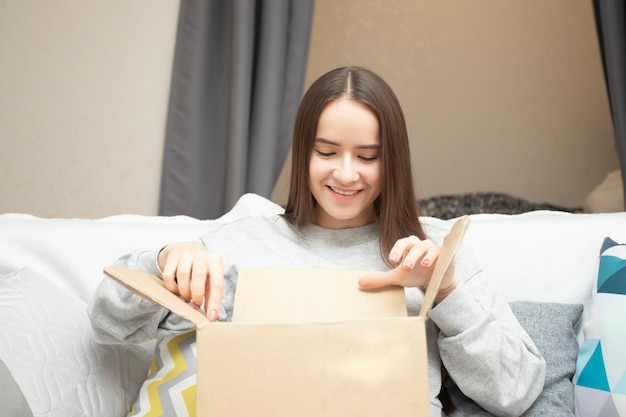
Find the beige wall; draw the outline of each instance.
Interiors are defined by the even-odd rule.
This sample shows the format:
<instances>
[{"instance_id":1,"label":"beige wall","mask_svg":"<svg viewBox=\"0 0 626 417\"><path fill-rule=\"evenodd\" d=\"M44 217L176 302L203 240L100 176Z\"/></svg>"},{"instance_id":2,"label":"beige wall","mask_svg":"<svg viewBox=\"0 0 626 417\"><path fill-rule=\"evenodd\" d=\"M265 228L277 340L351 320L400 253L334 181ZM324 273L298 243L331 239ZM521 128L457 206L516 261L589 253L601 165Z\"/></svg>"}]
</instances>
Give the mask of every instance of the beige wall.
<instances>
[{"instance_id":1,"label":"beige wall","mask_svg":"<svg viewBox=\"0 0 626 417\"><path fill-rule=\"evenodd\" d=\"M35 0L3 0L0 9L0 212L24 212L46 217L95 217L123 213L156 214L167 101L178 11L178 0L113 0L89 2L78 0L41 1Z\"/></svg>"},{"instance_id":2,"label":"beige wall","mask_svg":"<svg viewBox=\"0 0 626 417\"><path fill-rule=\"evenodd\" d=\"M324 72L339 65L363 65L375 70L391 84L404 108L411 140L417 191L420 196L479 191L499 191L538 202L543 201L570 206L580 206L591 189L619 164L611 144L612 130L590 1L585 0L517 1L476 0L470 1L445 0L429 1L401 0L317 0L307 78L307 85ZM285 174L275 189L274 199L283 203L286 193Z\"/></svg>"},{"instance_id":3,"label":"beige wall","mask_svg":"<svg viewBox=\"0 0 626 417\"><path fill-rule=\"evenodd\" d=\"M501 191L529 199L568 205L580 205L585 195L619 163L609 143L612 135L590 4L587 0L539 0L518 2L437 0L317 0L306 85L331 67L349 64L365 65L381 73L395 89L405 109L413 145L416 181L420 196L471 191ZM166 112L178 9L178 0L99 1L61 0L50 2L31 0L4 0L0 9L0 212L24 212L49 217L98 217L121 213L156 214ZM278 202L284 201L286 176L282 177L274 196Z\"/></svg>"}]
</instances>

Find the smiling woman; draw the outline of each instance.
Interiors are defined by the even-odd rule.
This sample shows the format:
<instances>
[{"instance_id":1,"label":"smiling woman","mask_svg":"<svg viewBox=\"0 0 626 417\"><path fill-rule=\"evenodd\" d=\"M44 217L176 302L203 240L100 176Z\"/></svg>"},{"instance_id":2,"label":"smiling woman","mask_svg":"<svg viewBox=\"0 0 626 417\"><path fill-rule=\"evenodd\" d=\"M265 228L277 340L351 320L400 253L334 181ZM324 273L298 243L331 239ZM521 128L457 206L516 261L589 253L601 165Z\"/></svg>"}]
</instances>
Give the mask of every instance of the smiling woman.
<instances>
[{"instance_id":1,"label":"smiling woman","mask_svg":"<svg viewBox=\"0 0 626 417\"><path fill-rule=\"evenodd\" d=\"M379 172L377 196L370 201L379 226L381 251L387 254L398 239L412 235L424 240L426 236L419 221L413 184L408 136L403 111L391 87L379 76L373 72L359 67L342 67L328 72L317 79L305 93L296 117L292 149L292 169L288 199L285 211L285 218L296 227L318 222L319 205L325 208L313 193L313 174L314 151L319 150L323 141L328 145L328 140L336 145L335 149L320 149L324 152L331 153L342 147L359 147L358 161L376 156L374 165ZM325 183L346 192L351 190L335 178L335 183ZM350 154L356 154L354 148ZM371 173L367 179L371 181Z\"/></svg>"},{"instance_id":2,"label":"smiling woman","mask_svg":"<svg viewBox=\"0 0 626 417\"><path fill-rule=\"evenodd\" d=\"M418 217L416 198L413 191L407 131L402 111L394 93L386 82L372 71L359 67L341 67L322 75L305 94L297 113L292 145L293 173L286 212L267 216L252 215L232 218L211 227L196 241L173 243L150 250L138 250L120 258L116 266L143 270L161 277L167 290L204 309L210 321L232 319L239 270L246 268L266 269L275 268L369 271L358 280L360 287L370 289L392 285L412 288L406 292L409 315L418 315L423 299L421 289L427 287L440 257L442 229L428 228L429 240ZM541 393L546 363L534 343L516 319L507 303L492 290L481 285L480 270L469 253L460 252L443 277L431 312L427 331L430 408L432 416L442 416L442 362L462 392L493 414L521 415ZM194 326L173 313L141 301L111 280L104 279L94 294L89 309L92 326L101 342L134 342L161 337L167 342ZM278 293L286 288L272 288Z\"/></svg>"}]
</instances>

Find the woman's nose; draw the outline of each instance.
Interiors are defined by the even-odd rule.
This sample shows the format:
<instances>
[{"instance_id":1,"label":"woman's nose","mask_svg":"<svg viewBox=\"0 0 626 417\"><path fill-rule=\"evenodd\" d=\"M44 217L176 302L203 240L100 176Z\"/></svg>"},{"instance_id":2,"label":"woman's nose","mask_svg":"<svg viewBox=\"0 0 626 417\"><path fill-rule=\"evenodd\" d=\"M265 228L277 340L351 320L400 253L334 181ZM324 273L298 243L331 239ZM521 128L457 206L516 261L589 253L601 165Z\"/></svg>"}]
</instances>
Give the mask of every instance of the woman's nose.
<instances>
[{"instance_id":1,"label":"woman's nose","mask_svg":"<svg viewBox=\"0 0 626 417\"><path fill-rule=\"evenodd\" d=\"M359 174L356 166L351 158L343 158L334 171L334 175L337 180L344 184L355 182L359 179Z\"/></svg>"}]
</instances>

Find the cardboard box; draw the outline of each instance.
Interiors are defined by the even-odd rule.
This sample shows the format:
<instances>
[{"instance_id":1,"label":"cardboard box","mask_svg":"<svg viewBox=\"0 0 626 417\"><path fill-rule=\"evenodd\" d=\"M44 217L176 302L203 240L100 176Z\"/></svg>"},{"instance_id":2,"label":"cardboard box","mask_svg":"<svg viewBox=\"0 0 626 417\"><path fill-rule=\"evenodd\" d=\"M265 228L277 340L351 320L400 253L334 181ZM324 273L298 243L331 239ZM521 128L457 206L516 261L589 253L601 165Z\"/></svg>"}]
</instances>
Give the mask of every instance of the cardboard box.
<instances>
[{"instance_id":1,"label":"cardboard box","mask_svg":"<svg viewBox=\"0 0 626 417\"><path fill-rule=\"evenodd\" d=\"M197 416L269 417L286 416L397 417L430 415L428 388L428 370L425 323L444 273L454 256L469 221L467 216L457 221L445 241L423 304L419 317L406 317L404 290L398 287L370 291L360 290L357 281L364 271L298 270L241 270L239 274L233 321L229 323L211 323L203 314L167 290L159 278L139 271L113 267L105 267L105 273L137 293L167 308L195 324L197 328Z\"/></svg>"}]
</instances>

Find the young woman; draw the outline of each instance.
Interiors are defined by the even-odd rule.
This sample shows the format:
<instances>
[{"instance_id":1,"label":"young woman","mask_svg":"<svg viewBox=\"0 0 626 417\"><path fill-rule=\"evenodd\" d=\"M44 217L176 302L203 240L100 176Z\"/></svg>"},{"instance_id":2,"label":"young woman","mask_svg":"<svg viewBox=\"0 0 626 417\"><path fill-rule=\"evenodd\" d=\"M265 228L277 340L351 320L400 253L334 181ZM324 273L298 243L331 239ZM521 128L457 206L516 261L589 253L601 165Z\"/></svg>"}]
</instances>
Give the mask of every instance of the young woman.
<instances>
[{"instance_id":1,"label":"young woman","mask_svg":"<svg viewBox=\"0 0 626 417\"><path fill-rule=\"evenodd\" d=\"M144 270L160 276L168 289L205 310L210 320L230 320L238 268L295 268L354 269L376 271L361 278L360 285L369 288L392 284L406 287L409 314L417 314L421 301L421 291L428 283L441 248L426 236L437 241L446 231L424 230L420 224L413 186L407 133L403 112L391 88L374 72L358 67L344 67L327 72L312 85L303 98L296 118L293 141L293 167L288 201L284 214L272 216L251 216L217 224L195 242L172 243L159 250L138 251L120 258L117 265ZM445 277L430 316L428 332L429 370L432 416L442 415L440 400L442 365L464 393L495 415L519 415L532 404L541 391L545 370L545 362L504 301L476 282L477 269L462 252ZM89 308L92 325L100 341L106 343L137 342L191 330L193 326L179 317L131 293L106 277L96 291Z\"/></svg>"}]
</instances>

